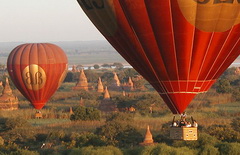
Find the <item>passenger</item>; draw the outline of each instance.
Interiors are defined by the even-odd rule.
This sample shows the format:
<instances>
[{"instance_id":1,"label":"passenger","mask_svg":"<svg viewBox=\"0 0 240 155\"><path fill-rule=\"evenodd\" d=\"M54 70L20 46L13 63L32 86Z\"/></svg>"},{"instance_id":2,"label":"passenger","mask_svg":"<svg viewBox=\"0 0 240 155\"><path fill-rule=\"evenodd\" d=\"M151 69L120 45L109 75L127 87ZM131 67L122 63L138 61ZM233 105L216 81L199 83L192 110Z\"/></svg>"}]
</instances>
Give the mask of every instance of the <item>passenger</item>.
<instances>
[{"instance_id":1,"label":"passenger","mask_svg":"<svg viewBox=\"0 0 240 155\"><path fill-rule=\"evenodd\" d=\"M174 121L172 125L173 127L177 127L178 126L176 121Z\"/></svg>"},{"instance_id":2,"label":"passenger","mask_svg":"<svg viewBox=\"0 0 240 155\"><path fill-rule=\"evenodd\" d=\"M179 120L176 121L177 126L178 128L180 123Z\"/></svg>"},{"instance_id":3,"label":"passenger","mask_svg":"<svg viewBox=\"0 0 240 155\"><path fill-rule=\"evenodd\" d=\"M185 121L180 121L179 127L186 126L186 125Z\"/></svg>"},{"instance_id":4,"label":"passenger","mask_svg":"<svg viewBox=\"0 0 240 155\"><path fill-rule=\"evenodd\" d=\"M37 110L36 113L41 113L41 111Z\"/></svg>"},{"instance_id":5,"label":"passenger","mask_svg":"<svg viewBox=\"0 0 240 155\"><path fill-rule=\"evenodd\" d=\"M180 115L181 121L186 121L187 114L185 113L187 112L184 112Z\"/></svg>"},{"instance_id":6,"label":"passenger","mask_svg":"<svg viewBox=\"0 0 240 155\"><path fill-rule=\"evenodd\" d=\"M193 126L192 124L193 127L198 127L198 125L195 119L193 122Z\"/></svg>"},{"instance_id":7,"label":"passenger","mask_svg":"<svg viewBox=\"0 0 240 155\"><path fill-rule=\"evenodd\" d=\"M187 122L186 127L191 127L191 123L189 122Z\"/></svg>"}]
</instances>

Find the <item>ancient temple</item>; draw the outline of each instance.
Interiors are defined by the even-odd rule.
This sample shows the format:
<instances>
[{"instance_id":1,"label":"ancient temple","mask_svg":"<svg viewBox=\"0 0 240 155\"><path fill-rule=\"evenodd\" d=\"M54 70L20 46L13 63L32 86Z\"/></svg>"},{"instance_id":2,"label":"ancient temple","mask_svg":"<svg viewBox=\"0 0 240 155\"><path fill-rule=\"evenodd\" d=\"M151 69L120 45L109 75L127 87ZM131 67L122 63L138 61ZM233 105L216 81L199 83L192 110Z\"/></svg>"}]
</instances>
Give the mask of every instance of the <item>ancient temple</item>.
<instances>
[{"instance_id":1,"label":"ancient temple","mask_svg":"<svg viewBox=\"0 0 240 155\"><path fill-rule=\"evenodd\" d=\"M74 114L72 107L70 107L69 112L70 115Z\"/></svg>"},{"instance_id":2,"label":"ancient temple","mask_svg":"<svg viewBox=\"0 0 240 155\"><path fill-rule=\"evenodd\" d=\"M238 66L235 71L236 76L237 75L240 75L240 68Z\"/></svg>"},{"instance_id":3,"label":"ancient temple","mask_svg":"<svg viewBox=\"0 0 240 155\"><path fill-rule=\"evenodd\" d=\"M72 72L77 72L76 65L73 65L72 68Z\"/></svg>"},{"instance_id":4,"label":"ancient temple","mask_svg":"<svg viewBox=\"0 0 240 155\"><path fill-rule=\"evenodd\" d=\"M124 90L122 93L123 96L126 96L126 92Z\"/></svg>"},{"instance_id":5,"label":"ancient temple","mask_svg":"<svg viewBox=\"0 0 240 155\"><path fill-rule=\"evenodd\" d=\"M107 87L105 87L104 98L104 100L110 100L110 95Z\"/></svg>"},{"instance_id":6,"label":"ancient temple","mask_svg":"<svg viewBox=\"0 0 240 155\"><path fill-rule=\"evenodd\" d=\"M80 74L79 79L75 87L71 88L74 90L78 90L82 89L88 91L89 88L87 79L83 69L80 71Z\"/></svg>"},{"instance_id":7,"label":"ancient temple","mask_svg":"<svg viewBox=\"0 0 240 155\"><path fill-rule=\"evenodd\" d=\"M128 82L123 84L122 87L125 91L133 91L134 89L134 84L130 76L128 79Z\"/></svg>"},{"instance_id":8,"label":"ancient temple","mask_svg":"<svg viewBox=\"0 0 240 155\"><path fill-rule=\"evenodd\" d=\"M143 146L149 145L153 145L154 143L151 132L148 124L147 128L144 140L142 143L139 144Z\"/></svg>"},{"instance_id":9,"label":"ancient temple","mask_svg":"<svg viewBox=\"0 0 240 155\"><path fill-rule=\"evenodd\" d=\"M104 94L103 99L99 105L99 108L98 109L104 112L114 112L118 111L116 104L112 101L108 90L106 86Z\"/></svg>"},{"instance_id":10,"label":"ancient temple","mask_svg":"<svg viewBox=\"0 0 240 155\"><path fill-rule=\"evenodd\" d=\"M120 85L120 81L115 71L114 74L114 80L113 85L114 85L119 87Z\"/></svg>"},{"instance_id":11,"label":"ancient temple","mask_svg":"<svg viewBox=\"0 0 240 155\"><path fill-rule=\"evenodd\" d=\"M134 85L132 80L131 77L129 77L128 84L130 88L130 90L133 90L134 89Z\"/></svg>"},{"instance_id":12,"label":"ancient temple","mask_svg":"<svg viewBox=\"0 0 240 155\"><path fill-rule=\"evenodd\" d=\"M135 82L140 81L145 79L140 75L135 75L137 76L132 77L132 81ZM146 88L144 85L144 84L140 86L138 86L134 85L134 89L137 90L145 90Z\"/></svg>"},{"instance_id":13,"label":"ancient temple","mask_svg":"<svg viewBox=\"0 0 240 155\"><path fill-rule=\"evenodd\" d=\"M121 84L119 79L116 73L116 72L113 73L114 75L111 85L109 86L109 90L117 91L121 90Z\"/></svg>"},{"instance_id":14,"label":"ancient temple","mask_svg":"<svg viewBox=\"0 0 240 155\"><path fill-rule=\"evenodd\" d=\"M84 106L84 102L82 96L80 99L80 103L79 101L80 105L80 106Z\"/></svg>"},{"instance_id":15,"label":"ancient temple","mask_svg":"<svg viewBox=\"0 0 240 155\"><path fill-rule=\"evenodd\" d=\"M103 93L104 92L104 88L100 77L99 76L97 88L97 92Z\"/></svg>"},{"instance_id":16,"label":"ancient temple","mask_svg":"<svg viewBox=\"0 0 240 155\"><path fill-rule=\"evenodd\" d=\"M17 110L19 106L18 102L18 98L15 96L13 94L9 84L8 78L6 78L6 82L3 89L2 94L0 97L0 110Z\"/></svg>"}]
</instances>

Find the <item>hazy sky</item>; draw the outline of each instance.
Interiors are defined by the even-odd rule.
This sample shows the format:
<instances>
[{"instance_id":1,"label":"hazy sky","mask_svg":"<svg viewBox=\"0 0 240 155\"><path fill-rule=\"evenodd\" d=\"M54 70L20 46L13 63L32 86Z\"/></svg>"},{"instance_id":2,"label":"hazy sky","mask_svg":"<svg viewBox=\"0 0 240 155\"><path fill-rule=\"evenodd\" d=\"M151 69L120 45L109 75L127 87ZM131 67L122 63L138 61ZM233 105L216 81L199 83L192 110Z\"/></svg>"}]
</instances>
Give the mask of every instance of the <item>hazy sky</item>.
<instances>
[{"instance_id":1,"label":"hazy sky","mask_svg":"<svg viewBox=\"0 0 240 155\"><path fill-rule=\"evenodd\" d=\"M84 13L78 4L76 0L0 0L0 42L41 42L64 41L74 41L97 40L104 40L104 38L93 25Z\"/></svg>"}]
</instances>

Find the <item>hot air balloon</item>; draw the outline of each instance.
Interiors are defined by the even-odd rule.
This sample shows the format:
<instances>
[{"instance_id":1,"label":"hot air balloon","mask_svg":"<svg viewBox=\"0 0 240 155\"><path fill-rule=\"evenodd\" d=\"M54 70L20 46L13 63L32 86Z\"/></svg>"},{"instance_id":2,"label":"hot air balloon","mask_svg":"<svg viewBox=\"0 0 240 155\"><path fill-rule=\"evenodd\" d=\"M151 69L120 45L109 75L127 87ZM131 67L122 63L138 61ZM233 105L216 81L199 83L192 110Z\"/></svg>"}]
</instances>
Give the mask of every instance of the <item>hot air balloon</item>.
<instances>
[{"instance_id":1,"label":"hot air balloon","mask_svg":"<svg viewBox=\"0 0 240 155\"><path fill-rule=\"evenodd\" d=\"M20 45L13 49L8 58L7 62L7 66L9 74L13 82L19 91L31 102L35 109L40 110L54 93L58 88L64 79L67 71L67 58L65 54L61 48L53 44L47 43L31 43L25 44Z\"/></svg>"},{"instance_id":2,"label":"hot air balloon","mask_svg":"<svg viewBox=\"0 0 240 155\"><path fill-rule=\"evenodd\" d=\"M213 84L216 80L240 54L240 0L77 0L80 6L92 22L118 52L154 87L174 114L183 113L196 94L206 92Z\"/></svg>"}]
</instances>

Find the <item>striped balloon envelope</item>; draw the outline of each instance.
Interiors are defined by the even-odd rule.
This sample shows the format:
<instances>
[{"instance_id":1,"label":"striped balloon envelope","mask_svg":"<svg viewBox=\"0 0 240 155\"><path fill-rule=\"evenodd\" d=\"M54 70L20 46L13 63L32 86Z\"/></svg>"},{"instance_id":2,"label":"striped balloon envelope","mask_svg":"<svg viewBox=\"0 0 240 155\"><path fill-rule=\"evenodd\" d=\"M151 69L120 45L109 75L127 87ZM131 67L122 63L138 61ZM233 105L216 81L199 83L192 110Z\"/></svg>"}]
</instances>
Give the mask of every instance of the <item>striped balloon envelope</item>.
<instances>
[{"instance_id":1,"label":"striped balloon envelope","mask_svg":"<svg viewBox=\"0 0 240 155\"><path fill-rule=\"evenodd\" d=\"M65 54L61 48L53 44L45 43L31 43L29 44L24 44L20 45L13 49L8 58L7 63L7 68L10 76L14 84L21 93L31 102L35 109L41 109L58 88L64 79L67 72L67 58Z\"/></svg>"},{"instance_id":2,"label":"striped balloon envelope","mask_svg":"<svg viewBox=\"0 0 240 155\"><path fill-rule=\"evenodd\" d=\"M185 110L196 94L206 92L213 84L216 80L240 54L240 0L77 0L83 10L92 22L118 52L147 80L148 80L160 95L173 113L181 113Z\"/></svg>"}]
</instances>

